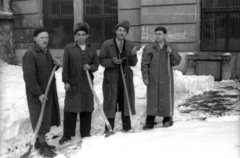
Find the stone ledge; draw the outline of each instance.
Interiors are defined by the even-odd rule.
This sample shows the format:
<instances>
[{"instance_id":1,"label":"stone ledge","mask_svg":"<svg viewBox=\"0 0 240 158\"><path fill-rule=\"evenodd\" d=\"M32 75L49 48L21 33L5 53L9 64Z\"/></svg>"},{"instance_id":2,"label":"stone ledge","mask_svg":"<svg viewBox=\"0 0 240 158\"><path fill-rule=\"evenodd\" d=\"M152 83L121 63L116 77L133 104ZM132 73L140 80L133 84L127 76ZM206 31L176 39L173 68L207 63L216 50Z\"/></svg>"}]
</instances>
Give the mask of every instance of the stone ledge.
<instances>
[{"instance_id":1,"label":"stone ledge","mask_svg":"<svg viewBox=\"0 0 240 158\"><path fill-rule=\"evenodd\" d=\"M11 12L4 11L0 11L0 19L13 19L13 13Z\"/></svg>"},{"instance_id":2,"label":"stone ledge","mask_svg":"<svg viewBox=\"0 0 240 158\"><path fill-rule=\"evenodd\" d=\"M231 60L231 54L229 55L200 55L192 54L188 54L186 57L186 59L191 60L200 60L209 61L207 60L211 61L209 60L215 61L230 60Z\"/></svg>"}]
</instances>

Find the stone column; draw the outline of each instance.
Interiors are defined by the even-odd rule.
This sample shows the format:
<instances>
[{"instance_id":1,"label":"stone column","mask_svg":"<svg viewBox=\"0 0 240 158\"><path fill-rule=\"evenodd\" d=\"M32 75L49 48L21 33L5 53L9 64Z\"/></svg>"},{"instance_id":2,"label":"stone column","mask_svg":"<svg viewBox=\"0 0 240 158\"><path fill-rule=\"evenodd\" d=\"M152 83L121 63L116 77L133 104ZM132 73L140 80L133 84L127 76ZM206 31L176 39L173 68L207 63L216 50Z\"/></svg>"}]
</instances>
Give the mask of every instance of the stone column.
<instances>
[{"instance_id":1,"label":"stone column","mask_svg":"<svg viewBox=\"0 0 240 158\"><path fill-rule=\"evenodd\" d=\"M231 77L231 64L230 66L231 60L231 56L233 56L229 53L226 53L222 55L222 60L223 58L222 65L222 80L229 80Z\"/></svg>"}]
</instances>

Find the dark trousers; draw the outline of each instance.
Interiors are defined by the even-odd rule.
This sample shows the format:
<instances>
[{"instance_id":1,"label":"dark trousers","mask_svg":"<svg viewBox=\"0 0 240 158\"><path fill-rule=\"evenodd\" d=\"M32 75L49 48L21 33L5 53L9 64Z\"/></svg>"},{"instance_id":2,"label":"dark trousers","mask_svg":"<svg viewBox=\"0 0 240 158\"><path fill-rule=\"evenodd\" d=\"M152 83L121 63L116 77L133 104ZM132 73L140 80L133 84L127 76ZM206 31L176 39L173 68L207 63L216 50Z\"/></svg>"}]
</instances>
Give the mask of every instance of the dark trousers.
<instances>
[{"instance_id":1,"label":"dark trousers","mask_svg":"<svg viewBox=\"0 0 240 158\"><path fill-rule=\"evenodd\" d=\"M86 136L90 134L91 124L91 116L92 112L86 112L76 113L68 112L64 112L64 135L67 136L75 136L76 124L77 120L77 116L79 113L80 119L80 133L82 137Z\"/></svg>"},{"instance_id":2,"label":"dark trousers","mask_svg":"<svg viewBox=\"0 0 240 158\"><path fill-rule=\"evenodd\" d=\"M119 109L120 112L121 110L121 118L123 126L123 130L129 130L131 129L131 125L130 116L124 116L124 88L119 88L118 91L117 98L117 102ZM112 128L113 130L114 128L114 126L115 118L108 118L108 120ZM108 130L107 126L105 126L105 130ZM117 112L117 109L116 110Z\"/></svg>"},{"instance_id":3,"label":"dark trousers","mask_svg":"<svg viewBox=\"0 0 240 158\"><path fill-rule=\"evenodd\" d=\"M146 122L147 125L154 126L154 121L156 116L153 116L147 115ZM163 117L163 121L162 122L163 124L172 120L172 118L170 117Z\"/></svg>"}]
</instances>

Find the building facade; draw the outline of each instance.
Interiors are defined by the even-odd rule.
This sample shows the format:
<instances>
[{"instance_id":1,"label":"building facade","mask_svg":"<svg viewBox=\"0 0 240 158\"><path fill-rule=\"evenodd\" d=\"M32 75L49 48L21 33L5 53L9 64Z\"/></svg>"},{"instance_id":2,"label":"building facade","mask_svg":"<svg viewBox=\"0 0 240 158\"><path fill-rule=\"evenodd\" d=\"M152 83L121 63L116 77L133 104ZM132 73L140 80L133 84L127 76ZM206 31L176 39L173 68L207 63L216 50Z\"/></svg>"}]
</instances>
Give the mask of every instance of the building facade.
<instances>
[{"instance_id":1,"label":"building facade","mask_svg":"<svg viewBox=\"0 0 240 158\"><path fill-rule=\"evenodd\" d=\"M239 0L12 0L11 5L13 16L13 28L15 55L15 64L21 63L21 58L25 51L30 45L32 41L32 31L39 26L43 26L47 27L51 30L50 41L49 45L54 56L61 58L64 48L66 44L74 41L73 36L73 27L75 23L84 21L90 24L90 37L89 42L94 43L98 49L104 41L114 36L114 28L118 21L125 20L129 20L130 24L130 30L127 38L133 41L138 45L144 45L154 40L154 28L159 25L167 27L168 31L167 40L176 45L183 59L180 65L174 68L188 75L213 75L216 80L240 78L240 35L239 31L240 25L240 4Z\"/></svg>"},{"instance_id":2,"label":"building facade","mask_svg":"<svg viewBox=\"0 0 240 158\"><path fill-rule=\"evenodd\" d=\"M0 59L9 64L14 64L13 59L14 61L14 49L13 32L13 23L12 14L10 6L10 1L2 0L0 0Z\"/></svg>"}]
</instances>

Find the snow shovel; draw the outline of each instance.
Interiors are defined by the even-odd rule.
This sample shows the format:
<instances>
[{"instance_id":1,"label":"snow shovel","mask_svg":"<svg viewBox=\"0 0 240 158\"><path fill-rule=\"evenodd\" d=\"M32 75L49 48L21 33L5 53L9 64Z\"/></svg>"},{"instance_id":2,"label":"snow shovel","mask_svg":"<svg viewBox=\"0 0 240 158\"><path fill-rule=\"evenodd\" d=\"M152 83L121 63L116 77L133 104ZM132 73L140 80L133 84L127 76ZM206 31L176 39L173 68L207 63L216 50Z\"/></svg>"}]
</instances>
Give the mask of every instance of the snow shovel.
<instances>
[{"instance_id":1,"label":"snow shovel","mask_svg":"<svg viewBox=\"0 0 240 158\"><path fill-rule=\"evenodd\" d=\"M121 74L124 86L124 90L126 95L127 104L128 106L129 114L131 122L132 131L136 132L133 124L133 120L132 116L133 118L130 106L130 103L129 96L126 84L126 80L125 79L123 70L122 63L120 65ZM120 54L119 55L119 59L121 59Z\"/></svg>"},{"instance_id":2,"label":"snow shovel","mask_svg":"<svg viewBox=\"0 0 240 158\"><path fill-rule=\"evenodd\" d=\"M30 155L36 140L37 136L38 133L41 125L44 113L46 103L46 99L43 100L43 101L41 110L39 118L37 124L36 128L34 132L34 136L31 142L31 144L28 151L23 155L19 158L28 158ZM55 65L51 73L51 75L48 82L45 92L45 94L43 95L47 96L49 90L54 74L57 67L57 65Z\"/></svg>"},{"instance_id":3,"label":"snow shovel","mask_svg":"<svg viewBox=\"0 0 240 158\"><path fill-rule=\"evenodd\" d=\"M114 133L110 124L107 118L106 117L106 116L102 108L102 106L97 96L95 91L94 91L92 83L88 70L86 70L86 73L90 87L96 101L99 107L100 111L102 115L106 125L109 131L107 133L106 131L105 137L109 137L109 136L114 134Z\"/></svg>"}]
</instances>

